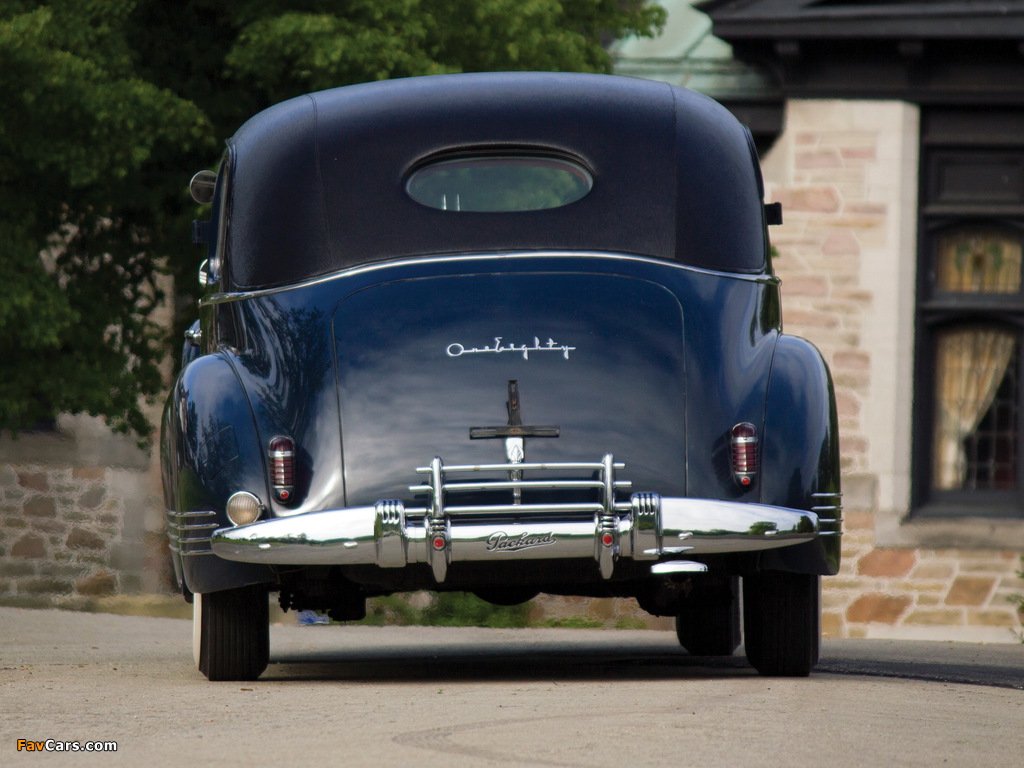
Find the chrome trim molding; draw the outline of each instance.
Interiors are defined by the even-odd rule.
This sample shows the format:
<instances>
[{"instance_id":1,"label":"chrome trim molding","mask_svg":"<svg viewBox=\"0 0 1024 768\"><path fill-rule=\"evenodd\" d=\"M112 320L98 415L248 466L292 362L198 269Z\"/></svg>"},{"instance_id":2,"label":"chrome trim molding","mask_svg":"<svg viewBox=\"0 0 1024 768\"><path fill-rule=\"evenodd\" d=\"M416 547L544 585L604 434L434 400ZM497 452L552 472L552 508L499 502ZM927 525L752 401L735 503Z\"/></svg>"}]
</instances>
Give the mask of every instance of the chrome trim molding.
<instances>
[{"instance_id":1,"label":"chrome trim molding","mask_svg":"<svg viewBox=\"0 0 1024 768\"><path fill-rule=\"evenodd\" d=\"M165 510L167 532L170 550L182 557L200 556L213 554L210 534L221 526L214 519L217 514L213 511L176 512L172 510Z\"/></svg>"},{"instance_id":2,"label":"chrome trim molding","mask_svg":"<svg viewBox=\"0 0 1024 768\"><path fill-rule=\"evenodd\" d=\"M415 563L428 563L438 584L443 582L452 561L481 561L580 558L594 558L604 579L611 578L619 558L653 561L668 557L668 562L652 563L654 573L693 572L702 566L677 556L758 551L796 545L823 535L838 535L839 531L822 531L818 516L812 512L767 505L633 493L628 500L618 498L631 484L614 478L616 471L625 468L608 454L599 462L535 464L445 465L439 456L416 472L430 476L428 483L409 487L413 493L428 495L426 506L413 508L398 500L380 500L373 505L313 512L212 531L213 554L233 561L287 565L334 564L370 564L392 569ZM466 491L502 491L531 488L579 488L579 480L447 482L447 475L486 471L507 472L512 468L533 472L593 471L598 478L584 486L599 489L599 499L592 503L529 503L462 506L448 503L448 495Z\"/></svg>"},{"instance_id":3,"label":"chrome trim molding","mask_svg":"<svg viewBox=\"0 0 1024 768\"><path fill-rule=\"evenodd\" d=\"M842 492L819 492L811 494L812 501L811 511L818 516L822 536L840 536L842 532L843 515Z\"/></svg>"},{"instance_id":4,"label":"chrome trim molding","mask_svg":"<svg viewBox=\"0 0 1024 768\"><path fill-rule=\"evenodd\" d=\"M714 270L650 256L612 251L572 251L547 250L543 251L517 251L405 257L357 265L292 283L272 287L212 294L199 300L201 304L229 302L270 295L345 278L351 276L403 267L409 265L458 263L479 261L505 263L511 258L532 260L556 258L579 259L597 259L624 262L645 263L693 273L764 284L778 285L782 282L777 276L760 272L733 272Z\"/></svg>"}]
</instances>

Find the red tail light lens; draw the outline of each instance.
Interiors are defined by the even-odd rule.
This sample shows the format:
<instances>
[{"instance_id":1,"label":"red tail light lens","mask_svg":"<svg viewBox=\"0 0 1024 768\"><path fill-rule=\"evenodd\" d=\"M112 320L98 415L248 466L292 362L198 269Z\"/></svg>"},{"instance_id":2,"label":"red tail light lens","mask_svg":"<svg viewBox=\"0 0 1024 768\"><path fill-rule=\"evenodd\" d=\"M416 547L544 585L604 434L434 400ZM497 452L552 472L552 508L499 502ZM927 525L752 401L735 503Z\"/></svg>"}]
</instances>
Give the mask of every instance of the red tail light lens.
<instances>
[{"instance_id":1,"label":"red tail light lens","mask_svg":"<svg viewBox=\"0 0 1024 768\"><path fill-rule=\"evenodd\" d=\"M731 431L731 453L732 469L735 480L742 487L746 488L752 486L756 477L758 453L758 438L756 428L751 423L744 422L734 426Z\"/></svg>"},{"instance_id":2,"label":"red tail light lens","mask_svg":"<svg viewBox=\"0 0 1024 768\"><path fill-rule=\"evenodd\" d=\"M268 446L268 453L271 481L275 497L282 502L287 502L291 501L294 491L295 443L291 438L279 436L272 439Z\"/></svg>"}]
</instances>

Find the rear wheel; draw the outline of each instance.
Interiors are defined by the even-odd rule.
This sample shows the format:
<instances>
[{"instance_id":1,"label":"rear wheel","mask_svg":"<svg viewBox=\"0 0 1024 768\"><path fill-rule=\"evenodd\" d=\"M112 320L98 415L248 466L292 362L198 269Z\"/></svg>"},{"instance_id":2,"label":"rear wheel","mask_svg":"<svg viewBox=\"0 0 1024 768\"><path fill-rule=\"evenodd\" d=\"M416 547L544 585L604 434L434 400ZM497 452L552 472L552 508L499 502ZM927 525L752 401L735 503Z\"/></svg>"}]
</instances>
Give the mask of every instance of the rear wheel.
<instances>
[{"instance_id":1,"label":"rear wheel","mask_svg":"<svg viewBox=\"0 0 1024 768\"><path fill-rule=\"evenodd\" d=\"M198 669L211 681L255 681L266 668L269 660L269 622L268 593L265 585L251 585L240 588L194 596L193 609L193 654Z\"/></svg>"},{"instance_id":2,"label":"rear wheel","mask_svg":"<svg viewBox=\"0 0 1024 768\"><path fill-rule=\"evenodd\" d=\"M740 620L738 594L738 578L734 576L717 577L708 575L695 578L689 594L680 601L677 608L675 625L677 637L680 643L692 656L731 656L740 643Z\"/></svg>"},{"instance_id":3,"label":"rear wheel","mask_svg":"<svg viewBox=\"0 0 1024 768\"><path fill-rule=\"evenodd\" d=\"M818 661L820 642L820 576L782 572L765 571L743 579L744 642L748 661L761 675L806 677Z\"/></svg>"}]
</instances>

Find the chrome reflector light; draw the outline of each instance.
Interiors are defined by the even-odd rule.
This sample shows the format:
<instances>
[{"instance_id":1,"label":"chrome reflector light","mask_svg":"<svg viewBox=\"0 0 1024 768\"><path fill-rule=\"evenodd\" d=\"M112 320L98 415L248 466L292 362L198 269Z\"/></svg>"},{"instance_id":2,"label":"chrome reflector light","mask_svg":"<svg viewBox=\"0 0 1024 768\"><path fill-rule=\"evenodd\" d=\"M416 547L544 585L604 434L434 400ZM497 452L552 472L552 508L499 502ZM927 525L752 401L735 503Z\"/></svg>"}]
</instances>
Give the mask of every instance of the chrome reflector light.
<instances>
[{"instance_id":1,"label":"chrome reflector light","mask_svg":"<svg viewBox=\"0 0 1024 768\"><path fill-rule=\"evenodd\" d=\"M731 431L731 459L733 475L737 483L744 488L752 486L756 477L758 452L758 440L757 431L753 424L744 422L734 426Z\"/></svg>"},{"instance_id":2,"label":"chrome reflector light","mask_svg":"<svg viewBox=\"0 0 1024 768\"><path fill-rule=\"evenodd\" d=\"M290 437L279 436L270 440L268 447L268 453L271 482L276 500L286 503L292 500L294 488L295 443Z\"/></svg>"},{"instance_id":3,"label":"chrome reflector light","mask_svg":"<svg viewBox=\"0 0 1024 768\"><path fill-rule=\"evenodd\" d=\"M246 525L254 522L261 516L264 506L256 496L248 492L242 491L235 493L227 500L226 513L230 521L235 525Z\"/></svg>"}]
</instances>

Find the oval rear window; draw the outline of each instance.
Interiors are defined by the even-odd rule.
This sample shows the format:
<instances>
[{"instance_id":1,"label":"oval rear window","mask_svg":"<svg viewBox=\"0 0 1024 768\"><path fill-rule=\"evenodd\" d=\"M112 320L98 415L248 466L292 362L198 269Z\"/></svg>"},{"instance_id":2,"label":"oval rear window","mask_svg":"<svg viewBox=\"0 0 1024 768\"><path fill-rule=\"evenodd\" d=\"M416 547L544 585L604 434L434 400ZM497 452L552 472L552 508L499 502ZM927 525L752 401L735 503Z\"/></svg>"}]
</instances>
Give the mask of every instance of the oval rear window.
<instances>
[{"instance_id":1,"label":"oval rear window","mask_svg":"<svg viewBox=\"0 0 1024 768\"><path fill-rule=\"evenodd\" d=\"M543 210L566 206L583 198L593 187L593 176L580 164L560 158L534 155L487 155L441 160L422 167L412 173L406 184L406 191L413 200L436 209L459 212L517 212Z\"/></svg>"}]
</instances>

